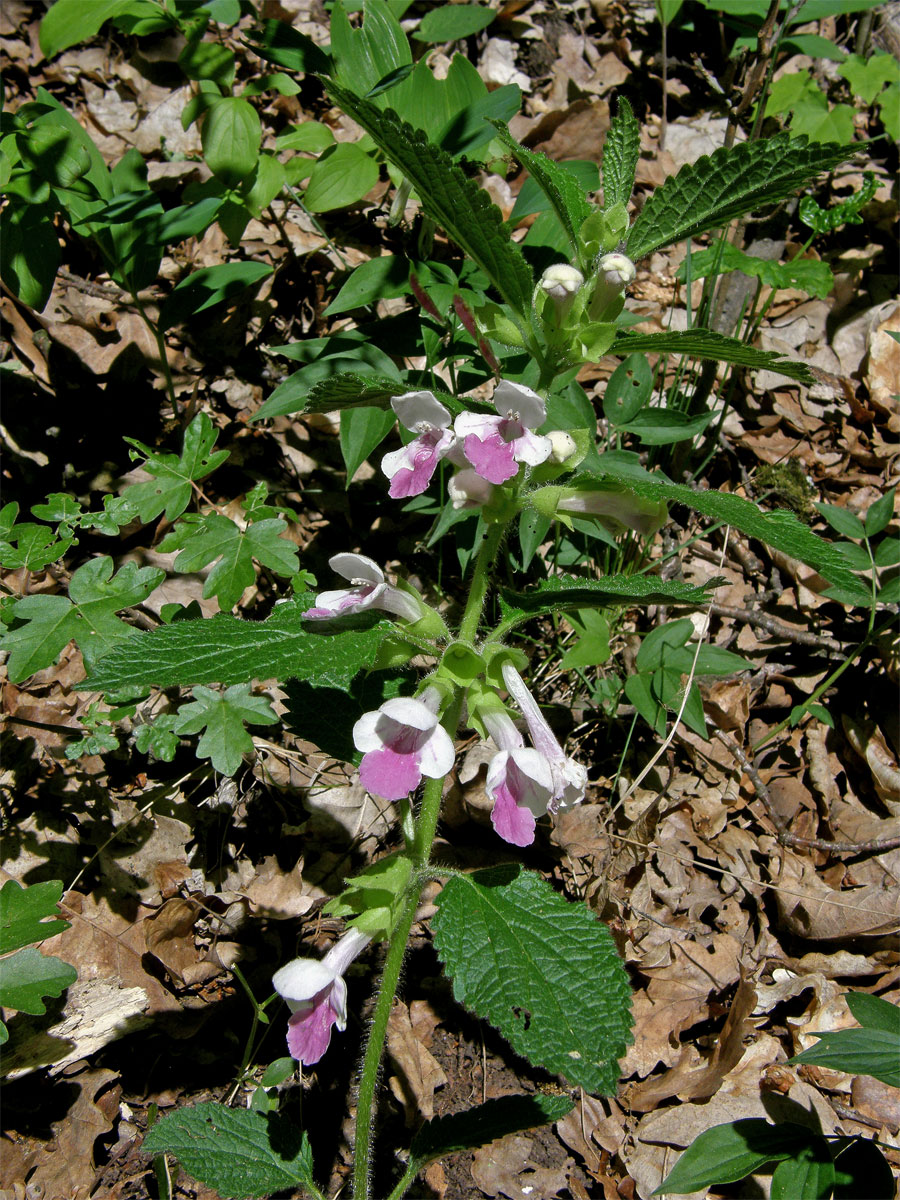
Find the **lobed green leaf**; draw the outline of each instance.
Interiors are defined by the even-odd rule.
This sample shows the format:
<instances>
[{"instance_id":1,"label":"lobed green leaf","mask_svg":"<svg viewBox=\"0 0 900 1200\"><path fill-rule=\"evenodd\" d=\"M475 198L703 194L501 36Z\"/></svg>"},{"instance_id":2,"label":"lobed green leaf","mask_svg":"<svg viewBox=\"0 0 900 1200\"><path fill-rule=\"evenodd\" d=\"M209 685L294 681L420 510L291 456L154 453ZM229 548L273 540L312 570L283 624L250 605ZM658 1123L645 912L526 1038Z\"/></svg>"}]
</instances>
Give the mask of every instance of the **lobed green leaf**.
<instances>
[{"instance_id":1,"label":"lobed green leaf","mask_svg":"<svg viewBox=\"0 0 900 1200\"><path fill-rule=\"evenodd\" d=\"M59 916L57 907L63 891L62 881L54 880L33 884L25 888L14 879L9 879L0 890L0 954L5 954L30 944L42 941L69 928L70 923Z\"/></svg>"}]
</instances>

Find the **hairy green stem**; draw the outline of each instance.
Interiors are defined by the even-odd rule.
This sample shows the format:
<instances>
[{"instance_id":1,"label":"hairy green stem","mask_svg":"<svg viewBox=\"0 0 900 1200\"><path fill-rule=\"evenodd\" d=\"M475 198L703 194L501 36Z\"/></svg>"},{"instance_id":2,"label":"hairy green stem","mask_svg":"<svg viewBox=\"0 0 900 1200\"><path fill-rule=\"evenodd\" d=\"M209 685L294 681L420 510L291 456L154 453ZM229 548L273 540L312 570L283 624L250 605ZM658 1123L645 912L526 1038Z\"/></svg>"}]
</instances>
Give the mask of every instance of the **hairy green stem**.
<instances>
[{"instance_id":1,"label":"hairy green stem","mask_svg":"<svg viewBox=\"0 0 900 1200\"><path fill-rule=\"evenodd\" d=\"M499 522L489 526L482 537L482 543L478 552L471 582L469 595L459 632L459 637L462 641L472 643L476 640L479 624L489 584L489 573L506 528L505 524Z\"/></svg>"}]
</instances>

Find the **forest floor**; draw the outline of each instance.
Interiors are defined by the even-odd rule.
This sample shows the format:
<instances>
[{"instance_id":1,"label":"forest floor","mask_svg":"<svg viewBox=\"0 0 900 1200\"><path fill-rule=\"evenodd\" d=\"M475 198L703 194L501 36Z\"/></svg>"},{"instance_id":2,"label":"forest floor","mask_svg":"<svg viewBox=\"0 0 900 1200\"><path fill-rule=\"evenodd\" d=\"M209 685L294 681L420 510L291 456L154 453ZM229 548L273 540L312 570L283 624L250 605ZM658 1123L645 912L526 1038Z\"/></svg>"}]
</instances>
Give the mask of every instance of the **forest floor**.
<instances>
[{"instance_id":1,"label":"forest floor","mask_svg":"<svg viewBox=\"0 0 900 1200\"><path fill-rule=\"evenodd\" d=\"M566 1120L430 1166L412 1194L441 1200L647 1197L692 1138L717 1122L762 1115L817 1122L823 1132L876 1136L900 1168L900 1091L868 1077L784 1064L822 1033L855 1025L842 996L853 989L900 1001L900 778L896 696L900 643L892 633L867 646L823 698L832 725L808 715L793 728L786 719L864 639L868 616L828 600L813 572L735 533L679 526L673 517L667 546L698 535L679 563L690 584L725 576L709 615L709 640L744 656L753 669L702 685L706 712L721 732L707 740L681 726L652 771L624 798L661 739L624 703L602 707L608 665L561 672L545 649L567 638L564 624L532 627L538 697L591 776L586 802L541 825L525 863L609 922L633 983L634 1036L614 1099L580 1095ZM162 1194L140 1140L154 1114L209 1098L244 1103L253 1083L239 1081L253 1011L231 967L237 963L258 998L267 994L272 970L298 953L321 953L341 926L320 912L344 879L394 845L394 809L363 793L350 766L325 755L292 710L291 686L266 688L287 721L264 730L233 780L219 776L184 743L170 764L139 754L124 736L117 751L64 756L95 696L78 691L81 657L71 644L58 663L3 691L4 880L63 880L66 931L41 946L77 967L80 978L44 1017L14 1017L7 1052L0 1200L135 1200ZM348 489L332 416L250 420L286 371L270 348L325 334L348 319L322 315L347 269L402 245L402 232L385 220L393 191L385 174L362 202L314 221L287 202L249 226L235 249L218 226L172 249L146 299L154 304L186 270L253 259L276 269L256 293L168 331L166 352L181 409L208 412L231 459L210 481L209 502L227 505L260 480L300 517L289 527L303 566L329 588L328 556L346 548L426 576L439 553L423 546L429 523L386 506L382 475L365 463ZM823 300L785 288L770 306L757 343L815 366L817 387L747 371L700 485L791 503L822 533L814 499L862 514L898 480L898 356L896 144L873 134L876 116L861 105L855 119L861 153L814 190L822 207L850 196L873 171L878 187L861 220L817 240L813 252L829 262L837 285ZM6 496L26 511L60 488L88 500L133 481L125 436L172 450L180 417L168 403L156 346L139 315L78 237L64 232L59 276L42 314L3 294L5 384ZM728 97L711 86L723 66L720 17L692 5L708 33L669 29L665 145L662 149L660 29L652 3L508 3L492 28L459 44L492 87L516 81L524 93L513 134L556 160L598 161L617 95L627 95L643 128L637 198L724 140ZM137 40L111 29L47 62L36 48L42 5L4 0L0 28L7 106L14 110L44 86L88 129L109 164L137 145L160 192L198 176L199 133L182 130L171 43ZM456 1005L432 945L423 909L391 1024L380 1111L383 1146L405 1145L420 1120L507 1093L562 1088ZM336 1188L349 1173L350 1095L377 952L367 955L350 976L350 1026L287 1099L314 1133L318 1168ZM439 860L468 869L513 858L489 827L482 755L475 741L463 747L440 829ZM8 591L52 594L92 555L167 566L152 526L115 543L92 533L47 571L4 574ZM642 264L628 302L649 331L685 327L686 296L674 277L681 253L663 252ZM297 94L259 103L266 138L310 118L332 125L340 141L354 130L310 80ZM264 0L265 12L327 41L327 14L315 0ZM788 204L745 233L797 248L807 235ZM629 612L615 634L619 671L664 612ZM214 610L199 576L173 574L153 600ZM840 93L833 62L783 50L775 77L810 69L825 92ZM853 47L860 17L833 15L798 28ZM242 614L265 615L282 586L264 571L242 601ZM246 79L259 68L242 38L250 17L225 34ZM508 217L523 176L489 177L494 200ZM260 1067L285 1054L279 1014L254 1057ZM607 358L578 376L589 397L598 396L616 363ZM179 1200L215 1200L215 1193L180 1173L171 1194ZM443 560L445 594L459 594L452 550ZM401 310L406 301L386 300L379 316ZM132 619L148 628L156 614L137 610ZM388 1153L379 1185L397 1171Z\"/></svg>"}]
</instances>

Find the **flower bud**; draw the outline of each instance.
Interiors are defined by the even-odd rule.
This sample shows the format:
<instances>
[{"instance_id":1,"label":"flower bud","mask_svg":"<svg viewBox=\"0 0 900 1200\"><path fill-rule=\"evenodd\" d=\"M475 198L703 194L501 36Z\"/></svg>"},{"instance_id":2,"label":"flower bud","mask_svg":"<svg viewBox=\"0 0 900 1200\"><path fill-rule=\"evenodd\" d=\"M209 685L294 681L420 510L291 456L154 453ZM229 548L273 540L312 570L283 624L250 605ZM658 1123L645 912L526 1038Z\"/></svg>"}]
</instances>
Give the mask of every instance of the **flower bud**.
<instances>
[{"instance_id":1,"label":"flower bud","mask_svg":"<svg viewBox=\"0 0 900 1200\"><path fill-rule=\"evenodd\" d=\"M538 287L552 304L557 325L562 322L571 309L576 297L584 282L583 274L576 268L564 263L559 263L546 268L539 282Z\"/></svg>"},{"instance_id":2,"label":"flower bud","mask_svg":"<svg viewBox=\"0 0 900 1200\"><path fill-rule=\"evenodd\" d=\"M547 435L551 443L552 448L549 462L556 464L564 464L576 453L578 448L574 439L568 432L560 430L554 430Z\"/></svg>"},{"instance_id":3,"label":"flower bud","mask_svg":"<svg viewBox=\"0 0 900 1200\"><path fill-rule=\"evenodd\" d=\"M635 278L636 270L632 261L621 253L611 253L603 256L597 264L597 280L589 308L590 320L600 320L610 305L620 297L626 288Z\"/></svg>"},{"instance_id":4,"label":"flower bud","mask_svg":"<svg viewBox=\"0 0 900 1200\"><path fill-rule=\"evenodd\" d=\"M454 509L470 508L483 506L491 500L494 490L494 485L471 468L467 468L454 473L448 481L448 492Z\"/></svg>"}]
</instances>

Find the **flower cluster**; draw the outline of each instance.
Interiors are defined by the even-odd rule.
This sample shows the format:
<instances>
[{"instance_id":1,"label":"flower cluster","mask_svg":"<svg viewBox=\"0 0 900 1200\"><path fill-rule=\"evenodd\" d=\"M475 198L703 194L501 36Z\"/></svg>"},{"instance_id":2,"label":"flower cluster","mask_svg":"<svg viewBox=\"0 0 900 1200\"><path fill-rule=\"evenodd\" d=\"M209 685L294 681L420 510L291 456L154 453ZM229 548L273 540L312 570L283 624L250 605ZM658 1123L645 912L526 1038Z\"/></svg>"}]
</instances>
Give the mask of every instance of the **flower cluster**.
<instances>
[{"instance_id":1,"label":"flower cluster","mask_svg":"<svg viewBox=\"0 0 900 1200\"><path fill-rule=\"evenodd\" d=\"M496 387L492 399L497 414L461 413L451 425L451 412L429 391L411 392L392 398L392 406L401 424L417 436L407 445L384 456L381 468L390 481L389 493L393 499L419 495L427 488L440 460L447 457L465 478L456 485L454 503L461 497L460 506L476 491L478 479L483 496L487 486L506 483L517 475L521 463L535 467L549 458L553 448L549 438L533 433L546 420L546 405L538 394L523 385L503 380Z\"/></svg>"}]
</instances>

